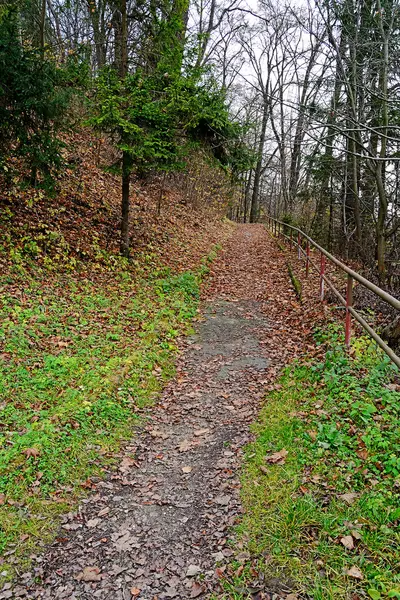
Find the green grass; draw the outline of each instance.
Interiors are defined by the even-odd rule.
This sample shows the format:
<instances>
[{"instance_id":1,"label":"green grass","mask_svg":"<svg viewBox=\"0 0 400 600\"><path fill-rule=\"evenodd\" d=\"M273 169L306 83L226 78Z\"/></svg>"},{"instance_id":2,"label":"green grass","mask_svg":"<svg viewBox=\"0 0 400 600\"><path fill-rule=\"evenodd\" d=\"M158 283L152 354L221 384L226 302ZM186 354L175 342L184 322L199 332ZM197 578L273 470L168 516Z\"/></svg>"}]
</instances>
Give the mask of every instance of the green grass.
<instances>
[{"instance_id":1,"label":"green grass","mask_svg":"<svg viewBox=\"0 0 400 600\"><path fill-rule=\"evenodd\" d=\"M255 427L256 441L248 447L242 480L242 496L245 512L237 536L247 547L253 560L247 562L241 576L233 574L237 565L233 565L231 577L226 581L227 597L235 599L251 597L240 591L258 573L287 582L293 590L316 600L352 599L357 597L382 598L400 598L400 494L400 392L389 384L396 370L383 355L365 338L355 339L350 358L344 350L341 337L334 325L325 333L317 333L319 343L327 342L327 351L323 362L312 359L288 368L272 392L268 394L265 405ZM269 464L264 457L284 448L289 452L284 463L279 465ZM342 537L353 536L354 549L346 549L341 542ZM362 574L363 580L354 579L346 573L355 566ZM340 496L349 493L357 495L349 498Z\"/></svg>"},{"instance_id":2,"label":"green grass","mask_svg":"<svg viewBox=\"0 0 400 600\"><path fill-rule=\"evenodd\" d=\"M136 269L134 280L126 265L88 280L82 273L57 274L37 267L25 268L20 263L1 279L0 324L0 552L5 554L1 578L12 578L14 568L23 566L32 552L52 538L58 515L67 510L83 493L88 477L101 474L103 467L109 465L122 442L132 436L132 427L138 419L137 409L153 403L164 384L174 373L174 359L177 351L176 338L189 331L198 306L200 282L216 254L214 249L197 271L175 275L167 270L153 267L146 270Z\"/></svg>"}]
</instances>

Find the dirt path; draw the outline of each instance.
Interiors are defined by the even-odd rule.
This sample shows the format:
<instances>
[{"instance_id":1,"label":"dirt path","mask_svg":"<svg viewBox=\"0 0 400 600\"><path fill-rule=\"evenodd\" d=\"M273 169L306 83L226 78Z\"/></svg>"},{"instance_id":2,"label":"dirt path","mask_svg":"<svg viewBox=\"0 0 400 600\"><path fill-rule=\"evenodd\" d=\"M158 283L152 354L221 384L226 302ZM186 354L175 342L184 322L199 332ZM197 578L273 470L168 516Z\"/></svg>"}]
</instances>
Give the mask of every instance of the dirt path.
<instances>
[{"instance_id":1,"label":"dirt path","mask_svg":"<svg viewBox=\"0 0 400 600\"><path fill-rule=\"evenodd\" d=\"M249 423L255 418L264 389L301 334L291 331L289 336L283 315L296 317L297 306L278 252L262 226L240 226L214 267L214 273L204 299L204 321L200 323L197 335L186 341L178 369L178 376L165 391L158 405L149 410L147 430L138 433L125 449L118 472L110 473L108 480L97 482L95 493L82 503L78 513L67 515L57 539L44 556L38 557L33 571L24 575L16 588L0 590L0 599L19 597L54 599L107 599L111 600L183 598L205 598L218 589L216 567L222 567L234 555L226 535L240 512L238 473L243 447L249 439Z\"/></svg>"}]
</instances>

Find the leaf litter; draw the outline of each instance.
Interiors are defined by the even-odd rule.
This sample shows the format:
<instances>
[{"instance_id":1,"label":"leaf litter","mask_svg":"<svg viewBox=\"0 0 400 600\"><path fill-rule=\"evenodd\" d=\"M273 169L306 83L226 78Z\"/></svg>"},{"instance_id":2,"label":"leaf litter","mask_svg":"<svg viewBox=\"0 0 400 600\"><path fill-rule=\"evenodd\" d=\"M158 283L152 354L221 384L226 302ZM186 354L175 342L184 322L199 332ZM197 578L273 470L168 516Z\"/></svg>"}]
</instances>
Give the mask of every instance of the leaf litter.
<instances>
[{"instance_id":1,"label":"leaf litter","mask_svg":"<svg viewBox=\"0 0 400 600\"><path fill-rule=\"evenodd\" d=\"M94 490L67 522L69 526L17 585L23 586L25 597L52 600L76 597L128 599L132 597L148 599L209 597L223 592L223 580L231 574L230 561L235 552L228 546L229 532L240 516L238 469L243 456L243 448L250 440L249 426L256 416L267 385L273 384L277 373L286 360L301 353L305 336L310 332L309 320L316 318L316 310L299 321L301 307L296 303L282 267L282 258L262 226L239 226L220 257L212 267L212 277L203 294L203 318L199 319L196 335L193 340L181 341L181 356L178 362L176 379L166 387L157 406L142 411L150 426L135 432L134 446L126 444L117 472L110 467L105 481L96 483L88 479L87 487ZM254 588L260 598L285 598L291 589L271 593L255 572ZM272 464L283 464L288 453L283 449L265 458ZM181 476L190 468L193 473L188 479Z\"/></svg>"}]
</instances>

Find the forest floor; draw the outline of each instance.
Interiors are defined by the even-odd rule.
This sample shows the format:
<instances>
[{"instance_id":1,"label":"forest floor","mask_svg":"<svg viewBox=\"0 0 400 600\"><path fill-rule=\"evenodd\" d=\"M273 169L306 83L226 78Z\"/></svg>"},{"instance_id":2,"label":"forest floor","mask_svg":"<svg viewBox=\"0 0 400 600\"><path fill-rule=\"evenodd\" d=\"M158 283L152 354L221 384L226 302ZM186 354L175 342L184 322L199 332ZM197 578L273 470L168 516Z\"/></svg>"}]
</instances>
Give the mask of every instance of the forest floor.
<instances>
[{"instance_id":1,"label":"forest floor","mask_svg":"<svg viewBox=\"0 0 400 600\"><path fill-rule=\"evenodd\" d=\"M302 310L288 279L283 257L263 226L239 226L213 267L212 277L204 292L203 307L204 317L195 336L184 343L176 377L165 390L159 403L148 411L145 428L138 431L121 455L118 471L111 471L107 480L93 483L94 491L74 514L67 515L57 539L44 556L39 556L34 569L23 576L14 588L8 583L0 598L24 595L30 597L57 598L187 598L208 594L218 586L218 576L234 553L228 544L228 531L240 512L238 472L243 447L249 440L249 424L256 416L265 386L273 380L282 364L301 350L305 336L310 333L309 325L295 314Z\"/></svg>"},{"instance_id":2,"label":"forest floor","mask_svg":"<svg viewBox=\"0 0 400 600\"><path fill-rule=\"evenodd\" d=\"M296 465L291 481L283 467L288 451L294 456L300 440L290 422L291 439L284 431L281 439L262 440L250 454L244 448L255 439L251 427L265 402L266 391L278 395L284 386L275 379L283 367L295 359L321 361L325 351L314 343L313 330L316 325L328 322L330 309L318 301L318 280L303 286L301 302L288 275L287 256L262 225L239 225L211 267L211 275L203 289L201 315L194 336L181 339L176 375L166 386L156 404L139 410L140 423L132 432L133 436L118 454L118 464L105 470L105 479L90 477L90 492L76 511L64 515L58 536L45 552L35 554L30 569L4 585L0 599L15 598L128 600L135 598L158 600L169 598L245 598L271 600L306 598L362 598L354 590L363 578L362 572L348 555L349 547L357 545L362 537L356 523L344 543L328 540L343 554L350 584L344 593L302 595L306 587L284 575L285 568L277 568L278 577L266 576L249 554L249 532L258 538L270 534L265 525L271 500L267 497L274 485L288 493L273 510L298 497L302 501L312 483L302 485L303 465ZM303 514L309 536L301 541L301 552L283 546L285 532L273 529L283 521L272 521L271 530L283 540L277 556L302 556L312 551L312 557L303 569L323 572L322 566L332 552L329 545L316 566L314 531L323 530L323 523L315 523L314 508ZM293 416L296 407L281 396L277 401L283 411L276 426ZM307 398L301 398L301 388L308 389L303 380L296 391L304 404L316 393L318 385L312 380ZM247 518L247 532L235 534L232 528ZM272 546L260 549L264 565L269 563ZM270 422L276 423L276 415L270 414L261 421L266 431ZM311 407L309 413L325 419L328 413ZM261 510L252 500L260 492L264 503ZM326 458L319 452L312 460L324 464ZM344 510L336 512L346 524L346 500ZM341 479L324 487L340 489ZM317 440L319 424L314 425L312 440ZM348 500L356 504L357 493L350 493ZM262 464L250 462L261 453ZM333 450L337 452L337 438L333 432ZM269 472L279 474L274 482L269 479ZM350 486L348 473L343 473L343 481ZM299 559L294 570L301 571ZM253 512L257 521L249 523ZM383 543L388 546L389 532ZM323 448L329 448L329 437Z\"/></svg>"}]
</instances>

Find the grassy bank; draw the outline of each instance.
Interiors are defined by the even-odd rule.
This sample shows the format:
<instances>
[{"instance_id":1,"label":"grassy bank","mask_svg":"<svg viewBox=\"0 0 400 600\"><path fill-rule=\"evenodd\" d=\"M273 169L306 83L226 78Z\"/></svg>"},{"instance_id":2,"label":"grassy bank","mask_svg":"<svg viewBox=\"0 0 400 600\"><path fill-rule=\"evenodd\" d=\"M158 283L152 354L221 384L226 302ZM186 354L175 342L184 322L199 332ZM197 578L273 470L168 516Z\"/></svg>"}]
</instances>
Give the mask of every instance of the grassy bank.
<instances>
[{"instance_id":1,"label":"grassy bank","mask_svg":"<svg viewBox=\"0 0 400 600\"><path fill-rule=\"evenodd\" d=\"M137 409L154 402L164 383L174 374L174 359L177 351L176 337L189 331L197 311L200 281L208 271L207 263L217 255L214 250L196 271L189 271L176 275L149 262L134 270L124 264L90 278L81 273L58 273L19 263L0 279L2 291L0 310L0 411L0 552L3 556L2 578L11 577L14 568L51 537L59 514L66 511L90 485L89 477L101 474L103 466L110 464L121 443L132 435L132 427L138 419Z\"/></svg>"},{"instance_id":2,"label":"grassy bank","mask_svg":"<svg viewBox=\"0 0 400 600\"><path fill-rule=\"evenodd\" d=\"M328 350L322 363L314 359L288 368L268 396L255 429L256 441L248 448L242 481L242 497L245 513L238 533L254 560L245 562L245 569L237 563L234 575L227 587L229 598L251 598L246 593L248 583L262 575L267 583L277 579L301 597L317 600L400 598L400 503L400 386L392 383L395 369L383 355L377 352L367 338L355 339L350 357L344 352L340 332L332 325L326 334L317 333L318 343L327 343Z\"/></svg>"}]
</instances>

